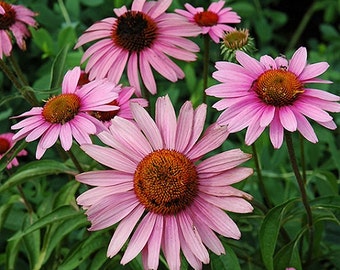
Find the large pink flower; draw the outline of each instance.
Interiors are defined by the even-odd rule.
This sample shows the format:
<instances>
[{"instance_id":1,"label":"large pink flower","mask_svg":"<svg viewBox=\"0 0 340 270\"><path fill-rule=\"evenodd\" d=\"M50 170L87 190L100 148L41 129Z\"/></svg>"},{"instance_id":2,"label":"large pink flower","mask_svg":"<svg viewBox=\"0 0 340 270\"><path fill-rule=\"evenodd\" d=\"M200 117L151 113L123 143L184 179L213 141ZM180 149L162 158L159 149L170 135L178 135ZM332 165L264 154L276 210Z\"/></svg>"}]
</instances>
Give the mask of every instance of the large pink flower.
<instances>
[{"instance_id":1,"label":"large pink flower","mask_svg":"<svg viewBox=\"0 0 340 270\"><path fill-rule=\"evenodd\" d=\"M14 135L14 133L2 133L4 134L0 134L0 159L2 159L4 154L14 146L14 142L12 139ZM15 156L7 165L7 169L11 169L14 166L18 166L19 164L18 160ZM25 156L27 155L27 151L26 150L22 150L16 155L17 157L21 156Z\"/></svg>"},{"instance_id":2,"label":"large pink flower","mask_svg":"<svg viewBox=\"0 0 340 270\"><path fill-rule=\"evenodd\" d=\"M308 140L313 143L319 141L310 123L306 118L310 118L326 128L335 129L336 125L327 112L340 112L339 97L331 93L311 88L310 83L332 83L317 77L326 71L329 65L325 62L307 64L307 53L306 48L300 47L289 61L281 56L274 59L267 55L261 57L260 62L240 51L236 52L236 59L241 65L225 62L216 62L217 71L213 72L213 77L222 83L211 87L206 90L207 95L223 98L213 106L219 110L224 110L218 119L218 123L228 125L230 132L236 132L248 127L245 140L246 144L251 145L269 125L270 129L270 138L274 148L280 148L282 144L284 135L284 129L293 132L297 130Z\"/></svg>"},{"instance_id":3,"label":"large pink flower","mask_svg":"<svg viewBox=\"0 0 340 270\"><path fill-rule=\"evenodd\" d=\"M209 263L208 248L218 255L224 253L224 247L214 232L230 238L240 239L240 232L237 226L224 210L240 213L250 213L253 208L246 199L251 199L250 195L238 190L231 186L252 174L251 168L236 167L252 157L238 149L223 152L199 161L204 155L220 146L228 136L226 127L212 124L201 137L206 115L206 105L201 105L194 110L191 103L187 101L182 107L177 118L170 100L167 96L158 98L156 103L155 122L150 116L138 103L131 103L131 109L135 122L118 117L113 118L110 132L104 131L97 136L108 146L100 146L92 144L80 146L86 153L110 169L82 173L75 177L78 181L95 187L85 192L77 198L77 203L83 206L92 225L89 230L100 230L119 223L108 247L107 256L114 257L132 234L131 238L121 262L125 265L141 252L145 269L158 269L161 248L171 270L180 270L180 249L194 269L201 269L203 263Z\"/></svg>"},{"instance_id":4,"label":"large pink flower","mask_svg":"<svg viewBox=\"0 0 340 270\"><path fill-rule=\"evenodd\" d=\"M84 34L80 37L75 48L92 41L99 40L85 51L82 62L89 58L86 67L90 79L107 77L115 83L119 82L126 66L127 66L127 74L130 85L135 87L137 96L141 96L141 88L139 78L139 74L145 86L154 95L157 91L155 80L152 69L154 69L167 79L173 82L183 78L184 74L180 67L171 60L168 56L181 60L188 61L194 61L196 58L195 52L199 51L199 47L194 43L185 37L196 36L201 32L199 28L189 23L186 19L179 15L175 14L165 13L166 9L170 6L172 0L163 0L146 2L145 0L134 0L130 11L124 6L118 9L113 9L118 18L111 17L104 19L96 23L86 30Z\"/></svg>"},{"instance_id":5,"label":"large pink flower","mask_svg":"<svg viewBox=\"0 0 340 270\"><path fill-rule=\"evenodd\" d=\"M21 129L13 138L13 140L19 140L24 138L28 143L41 137L37 147L36 158L40 159L47 149L54 145L59 136L61 145L66 152L70 149L74 138L79 144L91 143L90 134L97 133L98 120L94 117L89 115L87 111L107 111L119 109L119 107L106 104L119 96L116 90L115 92L116 85L106 80L95 80L83 85L78 85L81 73L80 67L77 67L67 72L62 83L62 94L50 98L43 107L34 107L29 111L22 114L16 117L29 117L12 126L13 130Z\"/></svg>"},{"instance_id":6,"label":"large pink flower","mask_svg":"<svg viewBox=\"0 0 340 270\"><path fill-rule=\"evenodd\" d=\"M219 43L223 36L226 31L231 31L235 29L227 24L234 23L240 23L241 19L230 7L224 9L225 1L220 1L211 3L207 10L203 10L205 9L201 7L194 8L191 4L187 3L185 5L186 10L175 9L175 12L184 16L191 22L199 26L202 34L208 34L215 43Z\"/></svg>"},{"instance_id":7,"label":"large pink flower","mask_svg":"<svg viewBox=\"0 0 340 270\"><path fill-rule=\"evenodd\" d=\"M11 54L12 48L12 34L21 50L25 50L26 48L25 38L29 37L30 33L27 26L32 26L36 28L37 24L33 17L37 15L37 14L25 7L20 5L15 5L0 1L0 59L3 59L3 55L8 56Z\"/></svg>"}]
</instances>

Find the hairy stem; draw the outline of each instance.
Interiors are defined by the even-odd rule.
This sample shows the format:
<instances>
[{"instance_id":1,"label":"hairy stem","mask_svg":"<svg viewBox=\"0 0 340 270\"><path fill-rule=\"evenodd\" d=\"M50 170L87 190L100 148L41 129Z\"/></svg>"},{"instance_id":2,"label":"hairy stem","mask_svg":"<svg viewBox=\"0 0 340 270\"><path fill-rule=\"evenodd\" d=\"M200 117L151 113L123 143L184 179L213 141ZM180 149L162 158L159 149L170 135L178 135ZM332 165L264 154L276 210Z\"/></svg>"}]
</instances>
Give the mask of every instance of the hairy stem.
<instances>
[{"instance_id":1,"label":"hairy stem","mask_svg":"<svg viewBox=\"0 0 340 270\"><path fill-rule=\"evenodd\" d=\"M306 184L300 173L297 162L293 144L291 134L290 132L285 131L285 135L286 143L290 160L292 168L296 178L300 191L302 202L304 206L306 213L307 218L308 234L308 245L309 243L306 264L308 265L312 258L312 251L314 239L314 235L313 220L311 208L308 199L305 186Z\"/></svg>"},{"instance_id":2,"label":"hairy stem","mask_svg":"<svg viewBox=\"0 0 340 270\"><path fill-rule=\"evenodd\" d=\"M255 143L252 144L253 159L254 157L255 166L257 174L258 181L259 185L260 192L262 193L265 205L269 208L273 207L272 206L272 204L269 198L269 196L264 183L262 175L262 171Z\"/></svg>"}]
</instances>

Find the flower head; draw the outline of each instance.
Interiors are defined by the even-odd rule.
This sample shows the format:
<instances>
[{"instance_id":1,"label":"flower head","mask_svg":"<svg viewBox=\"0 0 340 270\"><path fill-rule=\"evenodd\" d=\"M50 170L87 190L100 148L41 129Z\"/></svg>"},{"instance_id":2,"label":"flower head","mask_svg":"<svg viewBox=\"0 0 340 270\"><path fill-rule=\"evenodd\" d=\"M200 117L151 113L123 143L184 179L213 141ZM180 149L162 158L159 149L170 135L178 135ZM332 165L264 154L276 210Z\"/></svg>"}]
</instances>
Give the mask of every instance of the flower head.
<instances>
[{"instance_id":1,"label":"flower head","mask_svg":"<svg viewBox=\"0 0 340 270\"><path fill-rule=\"evenodd\" d=\"M106 104L119 96L115 90L116 85L106 80L96 80L82 85L78 83L81 76L81 71L78 66L67 72L62 83L62 93L49 99L43 107L34 107L29 111L15 117L29 117L12 126L13 130L21 129L12 139L19 140L25 138L28 143L41 137L37 147L36 158L40 159L47 149L54 145L59 136L63 150L68 151L72 144L73 138L80 144L87 143L91 143L90 134L94 134L98 132L97 127L97 119L87 113L89 111L108 111L117 109L120 107Z\"/></svg>"},{"instance_id":2,"label":"flower head","mask_svg":"<svg viewBox=\"0 0 340 270\"><path fill-rule=\"evenodd\" d=\"M187 18L188 20L201 28L201 34L208 34L215 43L219 43L223 36L224 32L232 30L233 28L227 24L234 23L239 23L241 20L237 13L233 11L231 7L223 8L225 1L220 1L211 3L207 10L203 10L205 9L201 7L194 8L191 4L187 3L185 5L186 10L175 9L175 12Z\"/></svg>"},{"instance_id":3,"label":"flower head","mask_svg":"<svg viewBox=\"0 0 340 270\"><path fill-rule=\"evenodd\" d=\"M0 159L2 159L5 153L9 150L14 146L14 142L12 139L14 135L14 133L2 133L4 134L0 134ZM7 165L7 169L11 169L13 166L17 166L20 164L15 156ZM26 150L22 150L16 155L19 156L25 156L27 155L27 151Z\"/></svg>"},{"instance_id":4,"label":"flower head","mask_svg":"<svg viewBox=\"0 0 340 270\"><path fill-rule=\"evenodd\" d=\"M339 97L333 94L309 87L309 83L332 83L317 77L326 71L329 65L325 62L307 64L307 49L301 46L289 60L281 56L274 59L267 55L261 57L259 61L240 51L236 52L236 58L240 65L226 62L216 62L217 71L213 72L213 77L222 83L211 87L206 90L207 95L223 98L213 106L219 110L224 110L217 121L221 124L227 124L231 132L237 132L248 126L245 141L249 146L258 138L268 125L270 129L270 138L274 148L280 148L283 141L284 130L292 132L297 130L308 140L313 143L319 141L310 123L306 118L310 118L329 129L335 129L336 125L327 112L340 112Z\"/></svg>"},{"instance_id":5,"label":"flower head","mask_svg":"<svg viewBox=\"0 0 340 270\"><path fill-rule=\"evenodd\" d=\"M36 28L37 24L33 17L37 15L37 14L25 7L20 5L15 5L0 1L0 59L3 59L3 55L8 56L11 54L12 48L12 34L21 50L25 50L26 48L25 38L29 37L30 33L27 26L32 26Z\"/></svg>"},{"instance_id":6,"label":"flower head","mask_svg":"<svg viewBox=\"0 0 340 270\"><path fill-rule=\"evenodd\" d=\"M111 121L115 116L119 116L123 118L131 120L133 117L131 112L130 105L131 102L135 102L139 103L142 107L146 107L148 106L148 102L146 99L142 98L131 98L134 93L134 88L132 87L120 87L122 88L117 88L118 97L107 104L109 105L113 105L118 106L117 109L110 111L95 111L89 112L90 114L99 120L103 122L106 127L108 127L111 125Z\"/></svg>"},{"instance_id":7,"label":"flower head","mask_svg":"<svg viewBox=\"0 0 340 270\"><path fill-rule=\"evenodd\" d=\"M182 106L177 120L174 108L167 95L156 100L155 122L139 103L131 103L131 111L135 122L118 117L113 118L109 131L102 132L98 136L106 146L91 145L82 145L81 148L91 157L109 168L108 170L86 172L75 176L78 181L95 187L85 192L77 198L77 203L83 206L92 225L89 230L100 230L119 223L108 247L107 256L114 257L132 234L131 238L121 262L125 264L141 253L145 269L157 269L161 248L171 270L180 269L180 249L194 269L200 268L202 263L209 263L208 248L217 254L225 253L223 246L214 232L239 240L241 231L224 210L241 213L252 212L252 207L246 199L251 199L250 195L232 187L231 184L238 182L252 174L252 168L237 167L251 157L238 149L224 152L200 161L204 155L220 146L228 136L226 127L212 124L201 137L206 115L206 106L204 103L195 110L189 101Z\"/></svg>"},{"instance_id":8,"label":"flower head","mask_svg":"<svg viewBox=\"0 0 340 270\"><path fill-rule=\"evenodd\" d=\"M120 80L126 66L128 79L131 86L135 87L137 96L141 97L141 89L139 79L140 76L146 88L154 95L157 91L155 80L152 70L153 68L164 77L173 82L183 78L184 74L180 67L171 60L168 56L181 60L188 61L192 61L196 60L195 52L199 51L199 47L193 42L185 38L199 35L199 28L189 23L183 17L176 14L165 13L166 9L171 5L172 0L163 0L146 2L145 0L134 0L130 11L124 6L118 9L113 9L118 18L113 17L107 18L95 23L85 31L76 44L76 48L92 41L99 40L88 48L83 55L82 62L88 59L85 71L89 73L90 80L97 78L102 78L106 77L116 83Z\"/></svg>"},{"instance_id":9,"label":"flower head","mask_svg":"<svg viewBox=\"0 0 340 270\"><path fill-rule=\"evenodd\" d=\"M234 29L224 33L223 38L221 45L221 54L223 54L224 61L225 60L231 62L235 62L236 60L235 55L237 50L238 51L239 50L251 55L255 50L255 45L252 37L250 37L248 29Z\"/></svg>"}]
</instances>

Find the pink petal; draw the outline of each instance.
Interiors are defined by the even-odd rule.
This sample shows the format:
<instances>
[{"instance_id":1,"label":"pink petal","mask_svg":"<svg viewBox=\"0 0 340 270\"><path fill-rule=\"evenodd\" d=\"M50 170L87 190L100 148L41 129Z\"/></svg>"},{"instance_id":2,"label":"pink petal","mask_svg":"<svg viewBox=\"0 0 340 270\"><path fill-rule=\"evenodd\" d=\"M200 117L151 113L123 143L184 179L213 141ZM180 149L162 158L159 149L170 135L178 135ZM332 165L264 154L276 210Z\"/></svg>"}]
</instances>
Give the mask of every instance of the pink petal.
<instances>
[{"instance_id":1,"label":"pink petal","mask_svg":"<svg viewBox=\"0 0 340 270\"><path fill-rule=\"evenodd\" d=\"M74 92L76 89L80 76L81 71L79 66L76 66L78 67L74 67L71 71L70 69L65 75L62 84L62 93L74 93Z\"/></svg>"},{"instance_id":2,"label":"pink petal","mask_svg":"<svg viewBox=\"0 0 340 270\"><path fill-rule=\"evenodd\" d=\"M120 222L109 244L107 252L107 256L111 258L117 254L127 240L132 231L140 218L142 215L144 211L144 207L142 205L138 205L135 209Z\"/></svg>"},{"instance_id":3,"label":"pink petal","mask_svg":"<svg viewBox=\"0 0 340 270\"><path fill-rule=\"evenodd\" d=\"M167 215L169 216L165 216L165 220L164 233L162 245L163 252L169 266L169 269L178 270L180 269L180 246L179 231L177 223L175 216L171 215Z\"/></svg>"},{"instance_id":4,"label":"pink petal","mask_svg":"<svg viewBox=\"0 0 340 270\"><path fill-rule=\"evenodd\" d=\"M99 171L91 171L83 173L76 175L76 180L82 183L93 186L103 186L105 187L112 186L126 182L132 182L133 180L133 176L132 174L119 171L109 170L101 170Z\"/></svg>"},{"instance_id":5,"label":"pink petal","mask_svg":"<svg viewBox=\"0 0 340 270\"><path fill-rule=\"evenodd\" d=\"M328 69L329 65L327 62L320 62L318 63L310 64L306 66L300 75L299 78L301 81L305 81L311 79L312 79L322 74Z\"/></svg>"},{"instance_id":6,"label":"pink petal","mask_svg":"<svg viewBox=\"0 0 340 270\"><path fill-rule=\"evenodd\" d=\"M156 219L155 223L154 228L149 238L147 246L148 254L147 261L147 265L148 269L158 269L160 252L161 242L163 234L163 229L164 225L163 216L161 215L156 215Z\"/></svg>"},{"instance_id":7,"label":"pink petal","mask_svg":"<svg viewBox=\"0 0 340 270\"><path fill-rule=\"evenodd\" d=\"M156 105L155 120L164 141L165 145L164 147L168 149L174 149L175 145L176 133L177 123L176 114L173 106L168 95L167 95L163 97L159 97L156 102Z\"/></svg>"},{"instance_id":8,"label":"pink petal","mask_svg":"<svg viewBox=\"0 0 340 270\"><path fill-rule=\"evenodd\" d=\"M300 75L305 68L307 63L307 51L305 47L300 47L293 55L290 61L289 60L289 65L288 70L294 73L298 76L300 76Z\"/></svg>"},{"instance_id":9,"label":"pink petal","mask_svg":"<svg viewBox=\"0 0 340 270\"><path fill-rule=\"evenodd\" d=\"M255 76L258 76L264 72L265 68L263 64L259 62L255 59L251 57L245 53L241 51L236 51L236 58L238 62Z\"/></svg>"},{"instance_id":10,"label":"pink petal","mask_svg":"<svg viewBox=\"0 0 340 270\"><path fill-rule=\"evenodd\" d=\"M250 168L236 167L223 172L218 174L214 173L199 173L199 181L200 185L207 186L215 186L224 187L224 186L233 184L245 179L254 173L252 168Z\"/></svg>"},{"instance_id":11,"label":"pink petal","mask_svg":"<svg viewBox=\"0 0 340 270\"><path fill-rule=\"evenodd\" d=\"M72 137L72 131L69 123L68 122L64 124L63 124L60 130L60 141L62 146L65 151L67 151L71 148L73 140Z\"/></svg>"},{"instance_id":12,"label":"pink petal","mask_svg":"<svg viewBox=\"0 0 340 270\"><path fill-rule=\"evenodd\" d=\"M180 152L183 152L184 150L187 146L190 140L192 133L194 112L191 101L186 101L183 105L180 110L178 118L177 129L175 143L175 149Z\"/></svg>"},{"instance_id":13,"label":"pink petal","mask_svg":"<svg viewBox=\"0 0 340 270\"><path fill-rule=\"evenodd\" d=\"M125 172L133 174L136 168L136 164L129 159L119 151L106 147L90 144L85 144L80 147L83 151L94 159L102 164L114 169Z\"/></svg>"},{"instance_id":14,"label":"pink petal","mask_svg":"<svg viewBox=\"0 0 340 270\"><path fill-rule=\"evenodd\" d=\"M195 226L202 239L203 243L213 252L218 255L225 254L225 250L221 242L214 232L204 223L200 222L197 222L195 219Z\"/></svg>"},{"instance_id":15,"label":"pink petal","mask_svg":"<svg viewBox=\"0 0 340 270\"><path fill-rule=\"evenodd\" d=\"M293 112L288 106L285 106L278 109L279 118L282 125L285 129L291 132L292 132L296 131L297 127L297 121L295 116Z\"/></svg>"},{"instance_id":16,"label":"pink petal","mask_svg":"<svg viewBox=\"0 0 340 270\"><path fill-rule=\"evenodd\" d=\"M220 126L216 124L214 124L209 127L206 130L203 136L202 137L193 147L187 154L187 157L193 160L194 160L215 149L221 145L226 139L228 137L229 133L227 129L227 126Z\"/></svg>"},{"instance_id":17,"label":"pink petal","mask_svg":"<svg viewBox=\"0 0 340 270\"><path fill-rule=\"evenodd\" d=\"M271 122L269 131L270 137L270 139L275 149L277 149L281 147L283 140L283 136L284 130L282 125L279 119L278 112L276 112L272 122Z\"/></svg>"},{"instance_id":18,"label":"pink petal","mask_svg":"<svg viewBox=\"0 0 340 270\"><path fill-rule=\"evenodd\" d=\"M202 242L201 238L194 226L194 224L190 217L184 212L183 211L176 215L179 224L180 229L185 237L186 242L188 243L189 247L194 255L201 261L206 264L209 263L209 256L208 252L204 246Z\"/></svg>"},{"instance_id":19,"label":"pink petal","mask_svg":"<svg viewBox=\"0 0 340 270\"><path fill-rule=\"evenodd\" d=\"M125 265L127 263L136 257L141 251L146 244L154 228L154 227L156 220L157 215L151 212L148 212L145 217L143 217L142 221L141 221L133 235L121 260L121 264Z\"/></svg>"},{"instance_id":20,"label":"pink petal","mask_svg":"<svg viewBox=\"0 0 340 270\"><path fill-rule=\"evenodd\" d=\"M192 131L191 137L188 143L184 153L186 154L189 150L190 151L195 144L199 137L200 137L204 127L206 117L207 109L207 105L205 104L201 104L195 109L194 113L194 117Z\"/></svg>"},{"instance_id":21,"label":"pink petal","mask_svg":"<svg viewBox=\"0 0 340 270\"><path fill-rule=\"evenodd\" d=\"M154 150L161 149L163 148L163 142L161 134L153 119L151 117L146 111L143 107L136 103L131 103L130 105L133 116L138 125L141 129L152 146Z\"/></svg>"},{"instance_id":22,"label":"pink petal","mask_svg":"<svg viewBox=\"0 0 340 270\"><path fill-rule=\"evenodd\" d=\"M243 198L237 197L232 197L228 196L224 197L218 197L210 195L204 193L200 193L199 196L204 200L218 207L227 211L238 213L248 213L253 211L253 209L252 205Z\"/></svg>"},{"instance_id":23,"label":"pink petal","mask_svg":"<svg viewBox=\"0 0 340 270\"><path fill-rule=\"evenodd\" d=\"M222 172L228 170L235 167L248 160L251 158L251 155L243 152L239 149L235 149L227 151L215 155L204 160L197 166L197 172L200 173L208 173L215 172L213 173Z\"/></svg>"},{"instance_id":24,"label":"pink petal","mask_svg":"<svg viewBox=\"0 0 340 270\"><path fill-rule=\"evenodd\" d=\"M197 198L195 202L191 208L196 217L199 222L203 222L213 230L222 235L229 238L238 239L242 236L237 226L233 220L222 210L210 204L205 202L198 198Z\"/></svg>"},{"instance_id":25,"label":"pink petal","mask_svg":"<svg viewBox=\"0 0 340 270\"><path fill-rule=\"evenodd\" d=\"M188 242L187 244L186 238L183 235L183 233L180 229L179 232L179 237L183 254L190 265L195 269L202 269L202 263L194 254L191 250L191 249Z\"/></svg>"}]
</instances>

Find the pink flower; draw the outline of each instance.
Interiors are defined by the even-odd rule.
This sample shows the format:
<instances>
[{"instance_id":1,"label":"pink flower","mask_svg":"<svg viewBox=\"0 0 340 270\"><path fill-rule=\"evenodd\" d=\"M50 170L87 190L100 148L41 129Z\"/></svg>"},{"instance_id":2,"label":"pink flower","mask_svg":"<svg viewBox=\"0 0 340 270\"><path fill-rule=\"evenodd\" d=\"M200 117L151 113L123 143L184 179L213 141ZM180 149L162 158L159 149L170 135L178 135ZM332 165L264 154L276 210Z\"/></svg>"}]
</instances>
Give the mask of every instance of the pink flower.
<instances>
[{"instance_id":1,"label":"pink flower","mask_svg":"<svg viewBox=\"0 0 340 270\"><path fill-rule=\"evenodd\" d=\"M219 43L223 36L226 31L231 31L235 29L227 24L234 23L240 23L241 19L236 12L232 11L231 12L232 8L223 8L225 1L212 2L206 11L201 7L194 8L191 4L187 3L185 5L186 10L175 9L175 12L187 18L191 22L199 26L202 34L208 34L215 43Z\"/></svg>"},{"instance_id":2,"label":"pink flower","mask_svg":"<svg viewBox=\"0 0 340 270\"><path fill-rule=\"evenodd\" d=\"M0 134L0 159L2 159L5 153L9 150L14 146L14 142L12 139L14 134L12 133L2 133L4 134ZM15 156L7 165L7 169L11 169L13 166L17 166L20 164ZM19 156L25 156L28 154L26 150L22 150L16 155Z\"/></svg>"},{"instance_id":3,"label":"pink flower","mask_svg":"<svg viewBox=\"0 0 340 270\"><path fill-rule=\"evenodd\" d=\"M117 87L115 91L118 93L118 98L113 100L107 104L109 105L113 105L118 106L118 108L114 110L110 111L94 111L90 112L90 114L99 120L102 121L105 126L108 127L111 125L111 121L115 116L119 116L123 118L131 120L133 117L131 112L130 105L131 102L135 102L139 103L142 107L146 107L148 106L148 102L146 99L142 98L131 98L134 93L134 88L132 87Z\"/></svg>"},{"instance_id":4,"label":"pink flower","mask_svg":"<svg viewBox=\"0 0 340 270\"><path fill-rule=\"evenodd\" d=\"M199 47L193 42L185 38L199 35L200 29L186 21L183 17L176 14L165 13L166 9L171 5L172 0L163 0L146 2L145 0L134 0L130 11L124 6L118 9L113 9L118 18L111 17L104 19L96 23L86 30L84 34L80 37L75 47L78 47L92 41L99 40L86 50L82 58L82 62L89 58L85 71L89 73L90 80L97 78L107 78L118 84L126 67L127 71L127 75L130 85L135 87L137 96L141 96L140 76L146 88L154 95L157 91L156 84L152 69L153 68L164 77L172 82L176 81L183 78L184 74L180 67L171 60L168 56L177 59L187 61L195 61L197 56L193 53L199 51Z\"/></svg>"},{"instance_id":5,"label":"pink flower","mask_svg":"<svg viewBox=\"0 0 340 270\"><path fill-rule=\"evenodd\" d=\"M236 58L240 65L226 62L216 62L217 71L213 73L213 77L222 83L211 87L206 90L207 95L218 97L223 99L214 104L215 109L224 110L217 121L218 123L228 125L230 132L237 132L248 126L245 141L249 146L258 138L267 126L269 126L270 138L274 148L280 148L283 142L284 130L292 132L297 130L308 140L313 143L319 141L310 123L306 118L310 118L326 128L335 129L336 125L327 112L340 112L339 97L331 93L311 88L310 83L332 83L317 77L326 71L329 65L325 62L307 64L307 53L306 48L300 47L289 61L281 56L274 59L267 55L261 57L260 62L240 51L236 52Z\"/></svg>"},{"instance_id":6,"label":"pink flower","mask_svg":"<svg viewBox=\"0 0 340 270\"><path fill-rule=\"evenodd\" d=\"M3 59L3 55L8 56L11 54L12 48L12 34L21 50L25 50L26 48L25 38L29 37L30 33L27 26L32 26L36 28L37 24L33 17L37 15L37 14L25 7L20 5L15 5L0 1L0 59Z\"/></svg>"},{"instance_id":7,"label":"pink flower","mask_svg":"<svg viewBox=\"0 0 340 270\"><path fill-rule=\"evenodd\" d=\"M81 73L80 67L76 67L67 72L62 83L62 94L50 98L43 107L34 107L29 111L22 114L16 117L29 117L12 126L13 130L21 129L13 138L13 140L19 140L24 138L28 143L41 137L37 147L36 158L40 159L48 148L55 144L56 140L60 138L61 145L66 152L72 147L73 138L80 144L91 143L90 134L95 134L97 131L96 127L98 120L87 113L89 111L107 111L119 108L117 106L107 105L106 104L119 96L115 90L116 85L106 80L97 80L78 86Z\"/></svg>"},{"instance_id":8,"label":"pink flower","mask_svg":"<svg viewBox=\"0 0 340 270\"><path fill-rule=\"evenodd\" d=\"M240 213L250 213L253 208L247 200L253 197L231 186L252 174L251 168L236 167L252 157L238 149L223 152L199 161L204 155L220 146L228 136L226 126L211 125L201 137L206 115L206 105L202 104L195 110L190 101L186 102L180 110L178 118L169 98L165 96L156 100L155 122L139 103L131 103L131 110L135 123L120 117L114 117L109 131L102 132L98 136L107 147L90 144L80 146L87 154L110 169L87 172L75 176L78 181L95 187L85 192L77 198L77 203L83 206L92 225L88 230L100 230L119 223L108 247L107 256L112 257L116 255L128 239L132 235L124 255L120 262L125 265L141 252L145 269L157 269L161 249L171 270L180 269L180 249L194 269L200 269L203 263L209 263L208 248L218 255L226 251L215 233L235 239L240 239L240 232L237 226L224 210Z\"/></svg>"}]
</instances>

